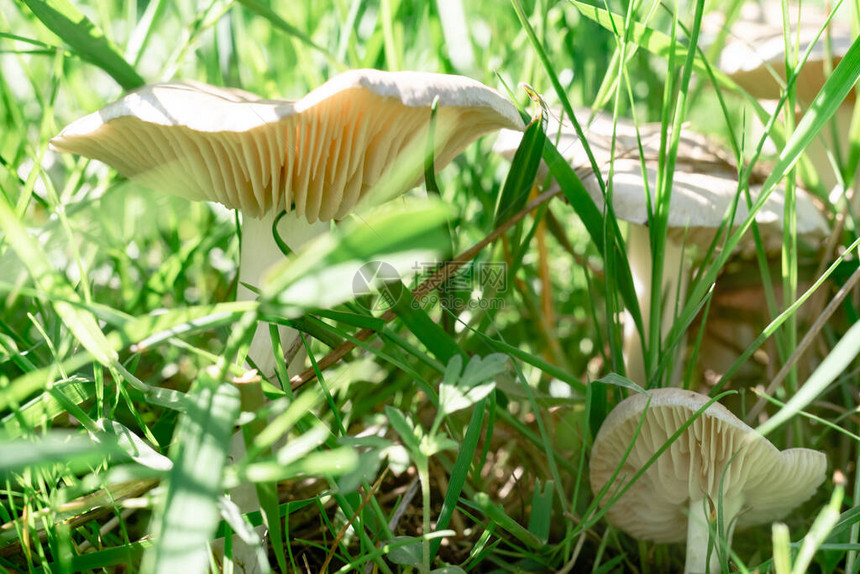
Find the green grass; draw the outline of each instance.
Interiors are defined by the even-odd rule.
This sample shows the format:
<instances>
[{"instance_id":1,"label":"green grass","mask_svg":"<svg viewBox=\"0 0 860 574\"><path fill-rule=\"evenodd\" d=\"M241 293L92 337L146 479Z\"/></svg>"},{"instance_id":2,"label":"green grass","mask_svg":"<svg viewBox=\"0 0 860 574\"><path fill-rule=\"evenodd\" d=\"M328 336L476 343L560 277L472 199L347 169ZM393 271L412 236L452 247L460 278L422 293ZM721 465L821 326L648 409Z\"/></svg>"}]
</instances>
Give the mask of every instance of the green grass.
<instances>
[{"instance_id":1,"label":"green grass","mask_svg":"<svg viewBox=\"0 0 860 574\"><path fill-rule=\"evenodd\" d=\"M465 74L510 94L527 118L591 105L616 117L663 123L660 170L649 232L658 253L665 242L680 125L709 134L741 162L738 202L751 179L764 181L764 196L794 173L860 75L860 44L853 46L814 102L799 102L789 80L784 101L810 109L796 125L774 117L717 69L715 50L689 50L714 5L635 3L463 0L466 33L450 31L458 0L340 0L309 2L222 1L81 2L70 0L0 0L0 344L0 572L203 571L214 567L207 541L267 523L273 538L257 549L275 571L469 571L667 572L683 568L683 548L640 542L607 524L587 478L591 441L612 406L638 388L622 377L622 309L644 330L623 242L627 225L593 202L536 120L512 165L491 153L493 135L476 143L396 209L342 225L331 240L277 268L258 303L235 303L238 254L237 215L213 204L192 203L130 183L102 164L56 153L47 143L63 126L145 83L180 77L240 88L269 97L299 97L342 70L365 67ZM673 371L682 372L685 387L704 389L743 419L764 393L764 413L751 420L780 448L803 446L823 450L838 476L780 525L756 527L734 538L733 570L860 572L858 370L857 229L849 201L822 202L833 232L829 245L809 245L788 226L778 256L768 254L759 236L752 259L732 252L759 232L753 218L739 219L706 253L668 334L652 322L646 352L647 388L667 385ZM337 274L347 244L353 259L461 261L460 273L500 268L502 281L463 286L449 280L438 290L401 297L390 320L353 297L350 277ZM235 383L254 322L261 316L302 329L312 358L310 381L292 386L280 364L280 381ZM540 156L561 188L525 210ZM222 494L236 484L255 487L263 508L243 516ZM853 182L860 128L837 157L838 176ZM247 455L231 461L229 439L238 426L246 432ZM753 120L763 123L779 151L768 157L764 139L753 138ZM733 319L730 340L716 346L711 325ZM702 365L727 349L719 380ZM330 284L322 310L305 285ZM846 283L852 290L832 309L826 305ZM746 299L758 312L737 311L728 302ZM333 361L326 355L347 342L354 348ZM659 317L664 301L655 295L646 308ZM538 94L549 111L536 112L528 93ZM737 17L736 2L720 8ZM444 304L456 299L490 305ZM825 201L830 190L811 187ZM794 215L790 192L785 219Z\"/></svg>"}]
</instances>

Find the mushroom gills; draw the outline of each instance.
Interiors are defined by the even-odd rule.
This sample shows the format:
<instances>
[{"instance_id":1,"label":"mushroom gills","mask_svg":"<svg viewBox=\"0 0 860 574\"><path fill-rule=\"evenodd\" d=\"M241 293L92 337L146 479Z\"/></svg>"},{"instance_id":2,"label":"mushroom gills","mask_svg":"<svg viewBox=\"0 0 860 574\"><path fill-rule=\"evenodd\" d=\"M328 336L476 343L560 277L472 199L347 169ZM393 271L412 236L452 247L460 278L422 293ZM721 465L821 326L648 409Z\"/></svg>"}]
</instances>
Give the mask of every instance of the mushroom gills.
<instances>
[{"instance_id":1,"label":"mushroom gills","mask_svg":"<svg viewBox=\"0 0 860 574\"><path fill-rule=\"evenodd\" d=\"M743 528L779 519L812 495L825 478L826 458L823 453L805 448L794 448L781 451L718 403L711 403L708 396L673 388L662 388L631 396L620 403L608 414L595 439L590 462L590 482L594 493L600 493L615 474L614 483L607 489L610 494L625 489L624 494L607 508L606 519L635 538L662 543L675 543L687 540L687 572L702 571L707 564L708 521L712 513L704 509L722 505L724 531L720 537L729 546L734 525ZM649 467L644 467L657 452L661 453ZM628 482L638 474L636 482Z\"/></svg>"}]
</instances>

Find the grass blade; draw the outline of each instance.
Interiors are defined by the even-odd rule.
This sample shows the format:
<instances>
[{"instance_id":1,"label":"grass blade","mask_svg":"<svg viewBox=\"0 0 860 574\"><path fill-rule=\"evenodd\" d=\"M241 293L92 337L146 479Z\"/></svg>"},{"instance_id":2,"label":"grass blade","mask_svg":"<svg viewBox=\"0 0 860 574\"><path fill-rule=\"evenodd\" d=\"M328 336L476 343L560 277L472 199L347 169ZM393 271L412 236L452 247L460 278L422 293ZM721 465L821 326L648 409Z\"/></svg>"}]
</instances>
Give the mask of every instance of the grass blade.
<instances>
[{"instance_id":1,"label":"grass blade","mask_svg":"<svg viewBox=\"0 0 860 574\"><path fill-rule=\"evenodd\" d=\"M106 441L95 441L83 435L54 432L35 441L27 440L8 441L0 443L0 477L30 468L55 465L60 461L73 472L84 470L104 460L112 454L125 456L122 451Z\"/></svg>"},{"instance_id":2,"label":"grass blade","mask_svg":"<svg viewBox=\"0 0 860 574\"><path fill-rule=\"evenodd\" d=\"M477 403L474 409L465 435L460 443L460 447L450 476L442 507L437 520L436 529L446 529L449 525L474 459L478 444L483 428L483 421L488 398ZM441 540L434 540L431 544L431 562L435 557L441 544Z\"/></svg>"},{"instance_id":3,"label":"grass blade","mask_svg":"<svg viewBox=\"0 0 860 574\"><path fill-rule=\"evenodd\" d=\"M860 352L860 320L851 327L793 397L788 402L783 408L756 429L760 434L766 435L788 420L811 403L847 368Z\"/></svg>"},{"instance_id":4,"label":"grass blade","mask_svg":"<svg viewBox=\"0 0 860 574\"><path fill-rule=\"evenodd\" d=\"M539 479L534 486L528 530L540 539L545 542L549 540L554 494L554 483L548 480L542 489Z\"/></svg>"},{"instance_id":5,"label":"grass blade","mask_svg":"<svg viewBox=\"0 0 860 574\"><path fill-rule=\"evenodd\" d=\"M516 151L507 177L503 186L496 211L495 224L497 226L512 215L520 211L525 204L536 178L541 159L541 154L546 139L543 124L543 112L531 122L524 133L520 144Z\"/></svg>"},{"instance_id":6,"label":"grass blade","mask_svg":"<svg viewBox=\"0 0 860 574\"><path fill-rule=\"evenodd\" d=\"M105 36L102 30L70 3L65 0L22 0L36 16L50 30L64 41L83 59L99 67L111 76L126 90L132 90L145 84L144 80L124 58Z\"/></svg>"},{"instance_id":7,"label":"grass blade","mask_svg":"<svg viewBox=\"0 0 860 574\"><path fill-rule=\"evenodd\" d=\"M142 565L142 572L203 572L209 561L208 542L215 532L220 518L217 502L223 492L222 473L227 460L233 426L240 409L239 390L231 384L221 384L205 371L198 381L198 386L188 397L186 413L180 419L170 453L174 465L168 480L167 490L153 517L155 545L145 553Z\"/></svg>"},{"instance_id":8,"label":"grass blade","mask_svg":"<svg viewBox=\"0 0 860 574\"><path fill-rule=\"evenodd\" d=\"M386 286L394 300L393 310L404 324L428 349L441 363L446 364L455 356L467 356L453 338L437 323L433 321L401 281L397 281Z\"/></svg>"}]
</instances>

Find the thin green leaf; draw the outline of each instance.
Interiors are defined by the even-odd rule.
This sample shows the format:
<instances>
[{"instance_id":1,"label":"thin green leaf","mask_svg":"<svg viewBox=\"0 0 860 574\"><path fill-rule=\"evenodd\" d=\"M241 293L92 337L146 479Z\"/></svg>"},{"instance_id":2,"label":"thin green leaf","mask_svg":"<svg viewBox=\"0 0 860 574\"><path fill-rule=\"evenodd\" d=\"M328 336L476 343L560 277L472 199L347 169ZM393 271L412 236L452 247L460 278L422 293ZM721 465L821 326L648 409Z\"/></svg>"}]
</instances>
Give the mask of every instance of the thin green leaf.
<instances>
[{"instance_id":1,"label":"thin green leaf","mask_svg":"<svg viewBox=\"0 0 860 574\"><path fill-rule=\"evenodd\" d=\"M791 560L790 533L787 525L781 522L773 522L772 527L773 561L773 566L776 574L790 574L791 570Z\"/></svg>"},{"instance_id":2,"label":"thin green leaf","mask_svg":"<svg viewBox=\"0 0 860 574\"><path fill-rule=\"evenodd\" d=\"M803 540L794 564L791 570L792 574L802 574L808 571L815 555L834 527L840 519L840 510L844 494L844 486L838 483L829 502L819 513Z\"/></svg>"},{"instance_id":3,"label":"thin green leaf","mask_svg":"<svg viewBox=\"0 0 860 574\"><path fill-rule=\"evenodd\" d=\"M126 90L131 90L144 85L145 81L108 40L101 29L69 2L65 0L22 0L45 26L64 41L83 59L99 67L111 76Z\"/></svg>"},{"instance_id":4,"label":"thin green leaf","mask_svg":"<svg viewBox=\"0 0 860 574\"><path fill-rule=\"evenodd\" d=\"M71 572L83 572L103 569L122 565L129 569L138 563L143 552L152 546L152 540L144 540L122 545L88 553L73 555L71 559ZM54 572L55 563L47 563L44 568L37 569L33 572Z\"/></svg>"},{"instance_id":5,"label":"thin green leaf","mask_svg":"<svg viewBox=\"0 0 860 574\"><path fill-rule=\"evenodd\" d=\"M628 264L621 260L622 253L617 245L607 251L604 242L604 218L579 177L553 144L547 138L542 156L549 168L551 173L574 210L580 218L594 244L604 258L615 257L618 261L615 266L617 286L621 293L622 298L638 329L642 328L641 314ZM621 237L620 230L615 221L613 237Z\"/></svg>"},{"instance_id":6,"label":"thin green leaf","mask_svg":"<svg viewBox=\"0 0 860 574\"><path fill-rule=\"evenodd\" d=\"M435 137L437 118L439 97L437 95L431 104L430 118L425 149L424 178L427 192L436 196L440 195L439 187L435 176L436 172L435 163Z\"/></svg>"},{"instance_id":7,"label":"thin green leaf","mask_svg":"<svg viewBox=\"0 0 860 574\"><path fill-rule=\"evenodd\" d=\"M623 376L616 373L610 373L605 376L593 381L628 389L643 394L648 394L646 390L638 384Z\"/></svg>"},{"instance_id":8,"label":"thin green leaf","mask_svg":"<svg viewBox=\"0 0 860 574\"><path fill-rule=\"evenodd\" d=\"M152 469L166 472L172 468L172 462L166 457L157 452L136 434L119 422L101 418L97 423L101 426L106 434L113 437L117 445L126 452L131 459L137 463Z\"/></svg>"},{"instance_id":9,"label":"thin green leaf","mask_svg":"<svg viewBox=\"0 0 860 574\"><path fill-rule=\"evenodd\" d=\"M483 421L486 408L486 400L482 400L475 407L465 434L460 444L456 459L448 480L448 485L442 507L437 520L436 529L445 529L449 525L458 501L475 458L475 454L477 450L477 445L483 431ZM435 557L442 540L436 540L431 543L431 562Z\"/></svg>"},{"instance_id":10,"label":"thin green leaf","mask_svg":"<svg viewBox=\"0 0 860 574\"><path fill-rule=\"evenodd\" d=\"M501 506L493 503L488 495L481 493L476 493L474 499L474 503L467 501L464 503L481 511L485 514L495 523L532 549L540 549L544 544L540 539L525 528L512 518L507 515Z\"/></svg>"},{"instance_id":11,"label":"thin green leaf","mask_svg":"<svg viewBox=\"0 0 860 574\"><path fill-rule=\"evenodd\" d=\"M585 386L583 383L562 369L552 364L513 345L486 337L484 340L491 346L502 352L518 359L539 369L548 375L552 376L568 384L575 390L579 392L584 392Z\"/></svg>"},{"instance_id":12,"label":"thin green leaf","mask_svg":"<svg viewBox=\"0 0 860 574\"><path fill-rule=\"evenodd\" d=\"M420 451L420 444L423 433L410 422L401 411L391 406L386 405L385 410L388 420L391 425L409 451L414 454Z\"/></svg>"},{"instance_id":13,"label":"thin green leaf","mask_svg":"<svg viewBox=\"0 0 860 574\"><path fill-rule=\"evenodd\" d=\"M498 201L495 218L495 227L512 215L520 211L525 204L536 179L545 141L543 109L541 113L529 123L514 156Z\"/></svg>"},{"instance_id":14,"label":"thin green leaf","mask_svg":"<svg viewBox=\"0 0 860 574\"><path fill-rule=\"evenodd\" d=\"M393 301L392 309L403 323L428 349L440 362L447 363L456 355L466 355L457 343L437 322L433 321L400 280L384 286Z\"/></svg>"},{"instance_id":15,"label":"thin green leaf","mask_svg":"<svg viewBox=\"0 0 860 574\"><path fill-rule=\"evenodd\" d=\"M174 465L169 477L165 494L159 503L152 521L155 546L145 553L141 569L144 572L202 572L209 561L208 541L212 538L219 521L218 501L223 491L222 473L227 460L233 425L240 409L239 390L233 384L219 384L205 371L196 388L188 397L186 412L181 416L171 448L170 457Z\"/></svg>"},{"instance_id":16,"label":"thin green leaf","mask_svg":"<svg viewBox=\"0 0 860 574\"><path fill-rule=\"evenodd\" d=\"M546 543L548 541L553 511L554 489L554 481L548 481L542 489L540 480L536 480L534 487L532 498L531 511L529 518L528 530L538 538Z\"/></svg>"},{"instance_id":17,"label":"thin green leaf","mask_svg":"<svg viewBox=\"0 0 860 574\"><path fill-rule=\"evenodd\" d=\"M860 352L860 320L850 328L802 386L783 408L756 429L760 434L765 435L770 433L814 401L837 377L843 373Z\"/></svg>"},{"instance_id":18,"label":"thin green leaf","mask_svg":"<svg viewBox=\"0 0 860 574\"><path fill-rule=\"evenodd\" d=\"M52 383L51 393L43 393L29 401L14 412L0 419L0 425L3 429L3 434L9 439L18 437L24 429L34 428L46 420L50 420L67 410L61 401L51 395L61 393L67 402L78 405L92 397L95 391L94 385L87 381L81 380L72 380L74 381ZM4 394L9 389L4 389Z\"/></svg>"},{"instance_id":19,"label":"thin green leaf","mask_svg":"<svg viewBox=\"0 0 860 574\"><path fill-rule=\"evenodd\" d=\"M113 444L103 441L96 441L84 435L55 431L36 440L17 440L0 442L0 476L6 476L10 473L23 471L27 468L43 467L62 464L72 472L79 472L99 463L114 455L125 458L125 454Z\"/></svg>"},{"instance_id":20,"label":"thin green leaf","mask_svg":"<svg viewBox=\"0 0 860 574\"><path fill-rule=\"evenodd\" d=\"M250 523L245 520L239 507L232 501L223 496L219 500L219 510L224 522L229 525L231 531L248 546L252 549L256 563L251 566L244 564L245 570L252 569L260 574L269 574L271 570L263 544ZM275 519L272 523L280 523L280 518L275 507ZM280 535L280 531L270 531L272 536ZM257 484L258 492L261 485ZM264 514L267 509L263 508ZM266 522L267 528L270 523Z\"/></svg>"},{"instance_id":21,"label":"thin green leaf","mask_svg":"<svg viewBox=\"0 0 860 574\"><path fill-rule=\"evenodd\" d=\"M343 475L353 472L359 463L359 456L352 447L341 447L329 450L313 452L300 459L286 465L276 460L261 461L247 465L240 473L240 478L249 480L253 482L273 482L286 480L302 476L325 476L334 477Z\"/></svg>"},{"instance_id":22,"label":"thin green leaf","mask_svg":"<svg viewBox=\"0 0 860 574\"><path fill-rule=\"evenodd\" d=\"M325 309L313 311L313 315L336 321L346 325L363 329L370 329L376 331L380 331L386 324L385 320L380 318L362 314L344 311Z\"/></svg>"}]
</instances>

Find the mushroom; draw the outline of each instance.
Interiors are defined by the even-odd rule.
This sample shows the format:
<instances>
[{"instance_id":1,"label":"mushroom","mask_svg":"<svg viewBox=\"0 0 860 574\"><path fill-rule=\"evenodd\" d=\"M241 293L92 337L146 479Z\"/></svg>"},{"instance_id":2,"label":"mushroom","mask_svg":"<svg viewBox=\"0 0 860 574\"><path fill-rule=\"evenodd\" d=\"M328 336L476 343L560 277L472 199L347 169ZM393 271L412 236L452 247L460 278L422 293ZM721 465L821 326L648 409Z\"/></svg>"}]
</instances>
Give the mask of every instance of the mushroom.
<instances>
[{"instance_id":1,"label":"mushroom","mask_svg":"<svg viewBox=\"0 0 860 574\"><path fill-rule=\"evenodd\" d=\"M690 273L690 259L711 243L738 191L737 174L726 166L712 166L709 173L695 171L697 164L679 156L677 167L692 171L677 171L674 175L664 254L661 287L662 306L661 333L665 337L672 325L677 305L683 305ZM628 256L646 329L650 322L651 278L652 266L646 201L640 160L622 159L615 162L613 182L614 209L617 217L630 223L627 241ZM778 187L755 217L768 253L778 252L781 245L784 210L784 189ZM799 237L825 236L828 230L827 221L804 190L796 189L797 232ZM631 320L625 323L624 345L625 355L628 359L628 377L643 384L647 380L639 336ZM734 221L739 223L748 217L747 203L742 197L738 202ZM655 193L657 175L656 166L646 163L649 189ZM749 189L753 203L761 191L761 186L754 185ZM592 179L584 183L594 197L599 192ZM751 250L755 244L751 238L739 246L740 250ZM673 379L677 381L681 373L677 370Z\"/></svg>"},{"instance_id":2,"label":"mushroom","mask_svg":"<svg viewBox=\"0 0 860 574\"><path fill-rule=\"evenodd\" d=\"M635 538L660 543L687 542L685 573L719 571L717 551L708 559L708 543L718 511L722 513L723 531L718 533L729 549L734 528L745 528L777 520L811 497L825 479L826 456L818 451L802 448L780 450L718 403L709 404L709 396L670 387L634 395L622 401L607 416L594 441L590 462L590 484L597 496L619 471L600 503L606 507L606 519ZM689 423L680 435L632 484L633 478L682 426ZM617 494L625 487L626 491L616 499Z\"/></svg>"},{"instance_id":3,"label":"mushroom","mask_svg":"<svg viewBox=\"0 0 860 574\"><path fill-rule=\"evenodd\" d=\"M732 25L728 41L720 54L719 67L756 99L779 100L786 82L785 51L782 6L779 1L747 2L741 11L741 18ZM836 14L819 40L812 48L810 55L796 79L795 88L799 100L810 103L826 80L828 63L836 66L852 44L850 24L842 20L843 12ZM812 4L804 4L800 11L796 2L788 5L788 16L792 29L788 32L792 44L797 44L799 56L815 41L830 12ZM711 28L722 27L723 23L714 21ZM830 48L825 45L825 38L830 35ZM798 13L802 21L798 26Z\"/></svg>"},{"instance_id":4,"label":"mushroom","mask_svg":"<svg viewBox=\"0 0 860 574\"><path fill-rule=\"evenodd\" d=\"M219 88L195 82L175 82L147 86L66 127L51 143L57 149L104 161L124 175L154 189L193 199L219 202L244 213L238 296L240 300L254 299L255 293L244 285L258 286L262 273L284 256L272 234L273 222L284 213L276 227L283 242L294 252L312 237L329 229L330 221L345 218L360 203L377 202L400 194L422 180L432 102L438 97L434 142L434 166L440 170L476 138L500 128L522 129L522 121L514 106L497 92L468 77L428 73L355 70L338 75L297 101L267 100L240 90ZM276 366L267 327L259 324L249 355L264 375L270 378ZM280 328L285 349L299 340L295 331Z\"/></svg>"},{"instance_id":5,"label":"mushroom","mask_svg":"<svg viewBox=\"0 0 860 574\"><path fill-rule=\"evenodd\" d=\"M662 300L661 332L665 338L673 322L677 304L684 302L689 274L691 253L710 244L735 198L738 191L737 173L730 159L700 134L684 129L680 138L667 225L668 236L665 244L660 296ZM620 118L616 121L606 114L598 113L584 132L604 178L608 179L612 130L616 130L616 157L613 168L613 209L617 218L629 223L626 245L628 259L647 338L650 331L650 313L652 277L648 205L638 144L641 139L651 203L655 201L660 132L660 124L645 124L637 130L633 121ZM603 206L603 196L583 149L572 127L554 120L548 127L548 139L558 142L559 152L580 172L583 183L598 207ZM767 244L772 250L780 245L784 206L784 190L778 188L769 197L764 207L755 216ZM642 384L647 382L641 339L632 321L625 321L623 342L627 377ZM796 196L798 236L826 235L829 227L807 192L798 188ZM519 140L519 134L503 129L493 149L511 158ZM739 222L748 216L746 201L740 199L734 221ZM753 202L760 191L759 186L751 186ZM672 380L677 381L681 371L676 371ZM582 112L581 124L585 124L586 112Z\"/></svg>"},{"instance_id":6,"label":"mushroom","mask_svg":"<svg viewBox=\"0 0 860 574\"><path fill-rule=\"evenodd\" d=\"M515 107L495 91L474 80L460 76L425 73L358 70L342 73L297 101L267 100L240 90L218 88L195 82L154 84L130 93L116 102L69 125L51 142L56 149L104 161L122 174L146 186L191 199L215 201L244 213L237 298L248 301L257 295L244 285L257 286L265 270L285 257L272 233L276 220L278 236L292 252L298 250L305 242L328 229L331 221L344 218L360 204L385 200L404 192L422 180L433 100L438 105L433 137L434 166L440 170L476 138L500 128L522 129L523 123ZM248 355L264 376L272 377L276 363L267 325L259 324ZM304 356L296 330L278 327L287 356L296 356L287 369L290 376L302 368ZM243 513L259 508L253 485L244 484L230 493ZM256 561L254 550L237 539L234 543L234 561L254 572ZM230 453L241 457L241 442L237 441Z\"/></svg>"},{"instance_id":7,"label":"mushroom","mask_svg":"<svg viewBox=\"0 0 860 574\"><path fill-rule=\"evenodd\" d=\"M782 7L780 2L746 3L741 11L741 18L732 25L728 41L720 54L719 68L753 97L762 101L762 105L772 113L776 113L776 103L783 93L787 76ZM804 3L802 8L798 25L798 4L789 5L788 17L792 28L788 33L793 46L797 45L798 55L802 55L812 44L810 55L795 80L795 92L799 106L808 106L818 94L828 78L827 73L839 63L852 44L853 37L845 6L837 12L817 42L813 45L830 12L810 3ZM836 113L836 117L806 149L806 154L825 188L830 190L838 181L831 163L829 153L836 141L842 150L848 149L848 140L855 95L853 90ZM723 26L723 22L719 19L711 27ZM761 124L752 124L761 129Z\"/></svg>"}]
</instances>

